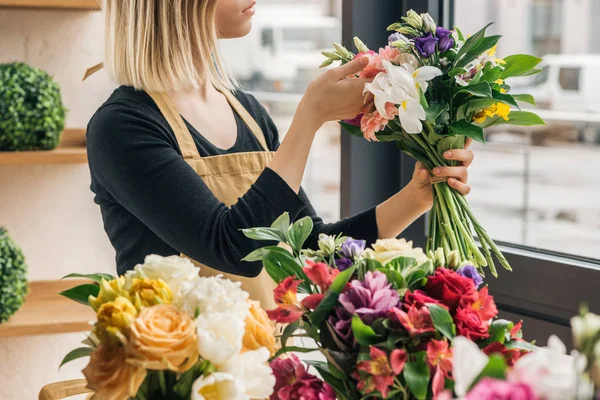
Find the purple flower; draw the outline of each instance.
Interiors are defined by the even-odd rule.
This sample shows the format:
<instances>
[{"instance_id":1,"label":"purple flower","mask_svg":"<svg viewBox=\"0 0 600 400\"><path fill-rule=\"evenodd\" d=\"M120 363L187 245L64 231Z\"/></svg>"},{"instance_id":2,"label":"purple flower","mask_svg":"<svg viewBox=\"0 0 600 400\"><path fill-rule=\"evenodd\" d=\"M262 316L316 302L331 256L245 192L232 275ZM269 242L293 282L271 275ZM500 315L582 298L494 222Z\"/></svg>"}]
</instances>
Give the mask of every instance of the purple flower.
<instances>
[{"instance_id":1,"label":"purple flower","mask_svg":"<svg viewBox=\"0 0 600 400\"><path fill-rule=\"evenodd\" d=\"M338 259L337 260L336 258L335 263L338 269L342 272L349 268L349 267L353 265L353 261L350 259L343 257Z\"/></svg>"},{"instance_id":2,"label":"purple flower","mask_svg":"<svg viewBox=\"0 0 600 400\"><path fill-rule=\"evenodd\" d=\"M369 271L365 276L364 281L354 280L351 284L351 288L341 294L339 298L340 306L336 307L335 312L330 318L329 321L342 339L349 343L351 342L351 320L354 315L358 315L365 324L371 324L379 318L387 316L390 310L400 305L400 299L397 291L391 288L391 285L384 274L378 271L373 272Z\"/></svg>"},{"instance_id":3,"label":"purple flower","mask_svg":"<svg viewBox=\"0 0 600 400\"><path fill-rule=\"evenodd\" d=\"M344 256L347 258L354 260L362 255L364 251L366 244L365 240L357 240L349 238L341 245L341 250Z\"/></svg>"},{"instance_id":4,"label":"purple flower","mask_svg":"<svg viewBox=\"0 0 600 400\"><path fill-rule=\"evenodd\" d=\"M467 265L457 270L457 273L465 277L469 278L473 280L477 288L483 283L483 279L475 267L471 265Z\"/></svg>"},{"instance_id":5,"label":"purple flower","mask_svg":"<svg viewBox=\"0 0 600 400\"><path fill-rule=\"evenodd\" d=\"M361 127L361 121L364 114L365 113L360 113L354 118L352 119L344 120L342 121L348 124L351 125L358 127Z\"/></svg>"},{"instance_id":6,"label":"purple flower","mask_svg":"<svg viewBox=\"0 0 600 400\"><path fill-rule=\"evenodd\" d=\"M398 41L403 39L403 35L397 32L391 34L388 39L388 43L391 44L394 42Z\"/></svg>"},{"instance_id":7,"label":"purple flower","mask_svg":"<svg viewBox=\"0 0 600 400\"><path fill-rule=\"evenodd\" d=\"M452 36L452 32L445 28L441 27L437 27L436 32L436 37L439 39L438 48L441 54L451 49L454 45L454 40Z\"/></svg>"},{"instance_id":8,"label":"purple flower","mask_svg":"<svg viewBox=\"0 0 600 400\"><path fill-rule=\"evenodd\" d=\"M420 55L424 57L429 57L435 53L436 49L436 45L439 39L435 37L430 33L425 36L415 39L415 45Z\"/></svg>"}]
</instances>

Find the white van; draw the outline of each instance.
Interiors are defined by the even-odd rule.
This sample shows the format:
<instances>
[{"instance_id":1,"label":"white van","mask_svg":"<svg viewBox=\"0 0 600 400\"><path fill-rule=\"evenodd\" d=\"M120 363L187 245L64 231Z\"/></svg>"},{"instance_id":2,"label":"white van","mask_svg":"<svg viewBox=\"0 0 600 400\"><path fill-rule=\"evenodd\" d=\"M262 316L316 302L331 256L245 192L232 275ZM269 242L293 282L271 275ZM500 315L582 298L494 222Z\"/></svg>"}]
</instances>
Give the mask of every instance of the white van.
<instances>
[{"instance_id":1,"label":"white van","mask_svg":"<svg viewBox=\"0 0 600 400\"><path fill-rule=\"evenodd\" d=\"M533 95L537 101L538 107L552 110L577 112L600 113L600 55L588 54L564 54L559 55L549 55L542 57L543 61L540 65L542 72L536 75L533 82L525 86L513 86L513 93L527 93ZM518 83L516 79L513 84Z\"/></svg>"}]
</instances>

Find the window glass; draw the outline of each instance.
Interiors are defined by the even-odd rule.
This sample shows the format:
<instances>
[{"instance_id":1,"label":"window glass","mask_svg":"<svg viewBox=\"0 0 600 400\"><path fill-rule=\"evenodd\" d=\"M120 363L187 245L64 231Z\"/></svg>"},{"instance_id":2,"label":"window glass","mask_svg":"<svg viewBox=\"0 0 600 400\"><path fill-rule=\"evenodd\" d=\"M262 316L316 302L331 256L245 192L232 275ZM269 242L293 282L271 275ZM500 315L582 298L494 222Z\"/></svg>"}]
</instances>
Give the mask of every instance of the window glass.
<instances>
[{"instance_id":1,"label":"window glass","mask_svg":"<svg viewBox=\"0 0 600 400\"><path fill-rule=\"evenodd\" d=\"M573 68L561 67L559 71L559 82L560 86L563 90L572 91L579 91L580 76L581 68Z\"/></svg>"}]
</instances>

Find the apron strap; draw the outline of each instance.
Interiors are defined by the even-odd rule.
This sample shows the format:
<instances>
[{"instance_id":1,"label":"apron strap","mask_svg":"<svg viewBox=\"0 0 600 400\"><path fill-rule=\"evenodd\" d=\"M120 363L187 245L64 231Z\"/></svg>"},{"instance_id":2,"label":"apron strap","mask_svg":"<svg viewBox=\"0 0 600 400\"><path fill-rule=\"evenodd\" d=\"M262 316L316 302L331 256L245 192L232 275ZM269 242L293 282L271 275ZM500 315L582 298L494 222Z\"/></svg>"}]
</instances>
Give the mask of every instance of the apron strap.
<instances>
[{"instance_id":1,"label":"apron strap","mask_svg":"<svg viewBox=\"0 0 600 400\"><path fill-rule=\"evenodd\" d=\"M265 151L269 151L265 136L262 130L256 121L234 95L228 90L224 90L223 93L226 98L231 106L242 119L254 135L263 149Z\"/></svg>"}]
</instances>

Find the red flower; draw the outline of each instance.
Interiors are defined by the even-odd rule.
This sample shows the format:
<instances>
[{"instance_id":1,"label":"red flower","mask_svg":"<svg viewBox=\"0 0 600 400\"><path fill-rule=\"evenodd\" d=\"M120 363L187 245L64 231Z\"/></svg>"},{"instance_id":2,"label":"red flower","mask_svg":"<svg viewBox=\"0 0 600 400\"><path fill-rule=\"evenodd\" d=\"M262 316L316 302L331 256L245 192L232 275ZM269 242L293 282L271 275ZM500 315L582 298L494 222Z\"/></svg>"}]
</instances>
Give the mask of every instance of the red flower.
<instances>
[{"instance_id":1,"label":"red flower","mask_svg":"<svg viewBox=\"0 0 600 400\"><path fill-rule=\"evenodd\" d=\"M448 306L451 312L455 311L459 303L466 304L471 304L477 300L477 294L475 284L472 279L463 276L455 272L445 268L441 268L436 271L434 276L428 278L428 281L425 287L425 291L432 296L440 300L444 304Z\"/></svg>"},{"instance_id":2,"label":"red flower","mask_svg":"<svg viewBox=\"0 0 600 400\"><path fill-rule=\"evenodd\" d=\"M445 378L449 378L452 371L452 350L447 342L442 340L431 340L427 346L427 361L429 366L434 372L434 376L432 382L432 389L434 397L436 396L444 390Z\"/></svg>"},{"instance_id":3,"label":"red flower","mask_svg":"<svg viewBox=\"0 0 600 400\"><path fill-rule=\"evenodd\" d=\"M498 342L494 342L483 349L484 353L488 355L499 354L504 357L508 365L512 367L519 359L523 355L528 353L528 351L519 349L508 349L502 344Z\"/></svg>"},{"instance_id":4,"label":"red flower","mask_svg":"<svg viewBox=\"0 0 600 400\"><path fill-rule=\"evenodd\" d=\"M291 275L279 283L279 284L274 291L274 300L278 306L276 309L267 311L267 313L270 319L279 323L292 323L300 319L304 313L305 310L297 299L297 293L298 285L303 281L296 280Z\"/></svg>"},{"instance_id":5,"label":"red flower","mask_svg":"<svg viewBox=\"0 0 600 400\"><path fill-rule=\"evenodd\" d=\"M422 308L427 303L437 304L447 308L446 306L442 304L439 300L434 299L430 297L424 292L420 290L416 290L412 292L408 290L405 295L404 300L404 305L407 310L414 306L418 308Z\"/></svg>"},{"instance_id":6,"label":"red flower","mask_svg":"<svg viewBox=\"0 0 600 400\"><path fill-rule=\"evenodd\" d=\"M412 337L429 332L435 332L435 331L428 307L425 307L418 309L413 305L408 311L408 313L394 307L390 313L390 318L400 323L409 333L411 337Z\"/></svg>"},{"instance_id":7,"label":"red flower","mask_svg":"<svg viewBox=\"0 0 600 400\"><path fill-rule=\"evenodd\" d=\"M321 293L325 293L329 288L333 282L334 278L341 272L337 269L330 268L327 264L320 262L321 263L316 263L308 259L305 263L309 266L303 269L304 272L311 281L321 289Z\"/></svg>"},{"instance_id":8,"label":"red flower","mask_svg":"<svg viewBox=\"0 0 600 400\"><path fill-rule=\"evenodd\" d=\"M357 370L366 372L369 375L366 380L360 380L358 384L359 390L366 394L370 393L376 390L380 392L383 398L387 398L389 387L394 384L394 377L401 373L407 360L407 354L405 350L397 349L393 350L388 361L388 355L383 351L371 345L370 350L371 360L359 362L357 365Z\"/></svg>"},{"instance_id":9,"label":"red flower","mask_svg":"<svg viewBox=\"0 0 600 400\"><path fill-rule=\"evenodd\" d=\"M522 329L522 322L524 321L519 321L518 323L514 325L512 329L509 331L511 336L511 340L514 340L523 341L521 329Z\"/></svg>"},{"instance_id":10,"label":"red flower","mask_svg":"<svg viewBox=\"0 0 600 400\"><path fill-rule=\"evenodd\" d=\"M474 341L488 338L490 335L488 331L489 327L489 323L482 320L478 312L470 308L459 308L456 312L454 319L457 328L460 335L464 336Z\"/></svg>"},{"instance_id":11,"label":"red flower","mask_svg":"<svg viewBox=\"0 0 600 400\"><path fill-rule=\"evenodd\" d=\"M318 294L313 294L308 296L304 299L302 300L301 304L305 307L310 310L315 310L324 298L323 294L316 293Z\"/></svg>"},{"instance_id":12,"label":"red flower","mask_svg":"<svg viewBox=\"0 0 600 400\"><path fill-rule=\"evenodd\" d=\"M498 311L493 299L493 296L489 295L487 287L483 287L478 293L477 299L473 302L469 304L465 304L466 302L461 299L460 305L461 307L470 308L476 311L479 315L482 321L486 322L497 316Z\"/></svg>"}]
</instances>

